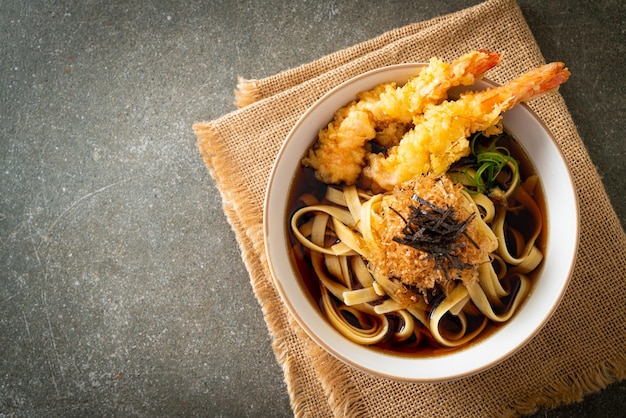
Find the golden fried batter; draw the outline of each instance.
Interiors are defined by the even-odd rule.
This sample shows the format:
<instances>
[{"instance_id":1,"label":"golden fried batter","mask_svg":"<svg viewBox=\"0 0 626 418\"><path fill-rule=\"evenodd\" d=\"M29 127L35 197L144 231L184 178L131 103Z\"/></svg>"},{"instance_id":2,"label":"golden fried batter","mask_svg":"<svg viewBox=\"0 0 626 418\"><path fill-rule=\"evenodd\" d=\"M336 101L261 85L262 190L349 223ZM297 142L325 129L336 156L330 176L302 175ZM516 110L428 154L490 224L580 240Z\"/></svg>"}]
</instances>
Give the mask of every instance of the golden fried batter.
<instances>
[{"instance_id":1,"label":"golden fried batter","mask_svg":"<svg viewBox=\"0 0 626 418\"><path fill-rule=\"evenodd\" d=\"M366 162L365 158L368 151L366 146L369 141L379 139L384 142L377 144L383 147L397 144L400 138L398 133L407 131L415 116L420 115L428 104L436 104L446 99L448 90L454 86L471 84L486 71L498 63L500 55L482 51L473 51L464 55L451 64L446 63L436 58L431 59L429 65L425 67L402 87L397 87L395 83L382 84L369 91L361 92L354 101L337 111L328 126L320 131L315 145L303 159L303 164L314 169L319 180L328 184L344 183L349 184L356 183ZM395 137L390 135L390 128L395 133Z\"/></svg>"},{"instance_id":2,"label":"golden fried batter","mask_svg":"<svg viewBox=\"0 0 626 418\"><path fill-rule=\"evenodd\" d=\"M475 93L471 92L463 94L458 100L446 101L438 105L427 105L423 114L414 118L415 127L404 136L397 147L391 148L386 155L382 153L368 155L368 165L363 171L363 176L384 190L391 190L394 186L423 174L430 173L438 175L446 172L452 163L469 154L469 142L467 138L475 132L483 132L486 136L501 132L500 122L504 111L510 109L520 102L530 100L554 89L567 80L570 74L563 63L551 63L535 69L504 85Z\"/></svg>"}]
</instances>

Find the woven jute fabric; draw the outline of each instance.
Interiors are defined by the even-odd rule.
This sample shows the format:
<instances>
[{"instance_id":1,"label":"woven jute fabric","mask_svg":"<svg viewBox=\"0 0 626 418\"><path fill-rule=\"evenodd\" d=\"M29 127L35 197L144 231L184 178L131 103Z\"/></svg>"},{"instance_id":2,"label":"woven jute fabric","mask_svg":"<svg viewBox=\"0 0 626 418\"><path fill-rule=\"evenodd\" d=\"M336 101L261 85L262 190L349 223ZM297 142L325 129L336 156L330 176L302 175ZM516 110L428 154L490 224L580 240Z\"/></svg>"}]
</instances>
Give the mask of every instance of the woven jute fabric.
<instances>
[{"instance_id":1,"label":"woven jute fabric","mask_svg":"<svg viewBox=\"0 0 626 418\"><path fill-rule=\"evenodd\" d=\"M626 236L610 203L600 179L578 134L562 97L557 93L544 96L529 104L553 134L571 169L580 205L581 232L578 257L571 282L557 310L537 336L511 357L484 372L455 381L440 383L400 383L376 377L347 366L328 354L309 338L286 310L272 281L265 256L262 226L263 201L269 175L276 156L288 132L304 111L326 92L345 80L371 69L404 62L425 62L433 56L451 60L472 49L485 49L503 54L501 64L487 74L491 80L502 83L543 63L543 58L517 4L512 0L491 0L458 12L400 28L313 62L261 80L240 80L235 97L240 109L216 120L194 124L200 151L223 199L223 208L234 231L257 298L269 330L277 360L282 367L295 416L415 417L420 416L512 416L575 401L626 377L626 262Z\"/></svg>"}]
</instances>

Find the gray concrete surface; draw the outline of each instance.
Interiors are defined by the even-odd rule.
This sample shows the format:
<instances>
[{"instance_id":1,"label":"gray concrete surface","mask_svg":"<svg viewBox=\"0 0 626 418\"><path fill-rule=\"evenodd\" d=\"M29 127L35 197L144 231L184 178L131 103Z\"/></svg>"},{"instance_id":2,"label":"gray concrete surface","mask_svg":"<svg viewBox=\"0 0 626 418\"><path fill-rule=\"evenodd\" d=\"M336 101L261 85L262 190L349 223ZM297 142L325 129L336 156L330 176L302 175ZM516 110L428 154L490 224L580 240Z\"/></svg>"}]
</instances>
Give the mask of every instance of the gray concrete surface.
<instances>
[{"instance_id":1,"label":"gray concrete surface","mask_svg":"<svg viewBox=\"0 0 626 418\"><path fill-rule=\"evenodd\" d=\"M470 0L402 2L370 0L355 4L330 0L302 2L251 1L30 1L2 0L0 12L0 416L291 416L281 370L273 355L261 311L253 295L233 234L222 213L219 194L200 158L191 128L193 122L212 119L233 110L233 90L238 75L258 79L309 61L400 26L479 3ZM622 90L626 51L626 4L622 1L519 1L546 59L565 61L574 75L561 91L623 223L626 218L626 203L623 199L626 103ZM622 382L578 403L551 411L539 411L536 416L617 416L626 402L626 386Z\"/></svg>"}]
</instances>

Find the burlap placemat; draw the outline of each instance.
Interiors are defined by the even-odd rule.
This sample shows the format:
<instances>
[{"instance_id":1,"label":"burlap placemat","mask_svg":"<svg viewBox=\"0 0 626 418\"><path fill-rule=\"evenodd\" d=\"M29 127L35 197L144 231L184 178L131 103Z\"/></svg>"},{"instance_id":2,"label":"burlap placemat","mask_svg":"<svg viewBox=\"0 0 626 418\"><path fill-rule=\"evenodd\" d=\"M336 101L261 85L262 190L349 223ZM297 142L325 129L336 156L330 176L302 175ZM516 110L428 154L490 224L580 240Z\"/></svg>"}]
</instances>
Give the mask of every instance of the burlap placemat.
<instances>
[{"instance_id":1,"label":"burlap placemat","mask_svg":"<svg viewBox=\"0 0 626 418\"><path fill-rule=\"evenodd\" d=\"M553 94L532 102L531 106L545 122L556 138L572 171L580 202L581 236L579 255L571 283L560 306L542 331L517 354L485 372L453 382L430 384L399 383L374 377L339 362L311 341L285 309L274 286L266 263L262 230L262 213L265 188L274 159L287 133L302 113L319 97L342 81L373 68L404 62L426 62L432 55L450 60L472 49L482 48L502 53L502 63L487 75L496 82L504 82L543 62L543 58L517 4L512 0L491 0L459 12L403 27L311 63L262 80L240 80L237 101L241 109L213 121L194 125L201 153L222 195L224 210L236 234L255 294L263 311L277 359L283 369L293 411L296 416L465 416L508 416L580 400L584 394L600 390L610 383L626 378L626 262L626 238L597 173L577 132L561 96Z\"/></svg>"}]
</instances>

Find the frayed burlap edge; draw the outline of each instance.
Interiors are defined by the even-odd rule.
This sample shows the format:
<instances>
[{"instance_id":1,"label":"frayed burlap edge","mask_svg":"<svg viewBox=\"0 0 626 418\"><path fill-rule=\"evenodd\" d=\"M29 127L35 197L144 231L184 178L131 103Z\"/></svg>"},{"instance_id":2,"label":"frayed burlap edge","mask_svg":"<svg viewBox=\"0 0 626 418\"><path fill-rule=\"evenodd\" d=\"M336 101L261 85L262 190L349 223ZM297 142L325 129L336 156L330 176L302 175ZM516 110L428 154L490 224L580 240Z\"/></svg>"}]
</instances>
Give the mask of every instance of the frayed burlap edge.
<instances>
[{"instance_id":1,"label":"frayed burlap edge","mask_svg":"<svg viewBox=\"0 0 626 418\"><path fill-rule=\"evenodd\" d=\"M361 418L367 416L368 412L366 406L362 401L362 396L354 381L347 378L351 371L350 367L327 354L319 345L312 343L308 350L310 356L314 359L313 364L318 374L321 378L322 388L326 397L336 416L340 416L346 418Z\"/></svg>"},{"instance_id":2,"label":"frayed burlap edge","mask_svg":"<svg viewBox=\"0 0 626 418\"><path fill-rule=\"evenodd\" d=\"M261 97L258 84L258 80L252 79L249 80L242 77L238 77L238 82L235 90L234 91L235 100L234 103L237 108L242 108L259 100Z\"/></svg>"},{"instance_id":3,"label":"frayed burlap edge","mask_svg":"<svg viewBox=\"0 0 626 418\"><path fill-rule=\"evenodd\" d=\"M509 411L502 411L502 415L521 414L531 414L536 412L541 409L551 409L560 406L582 401L585 396L595 393L606 388L608 385L616 383L626 379L626 354L622 354L617 360L610 361L597 365L596 368L575 376L566 376L556 379L552 385L542 388L540 392L534 394L523 400L517 401L511 404Z\"/></svg>"}]
</instances>

